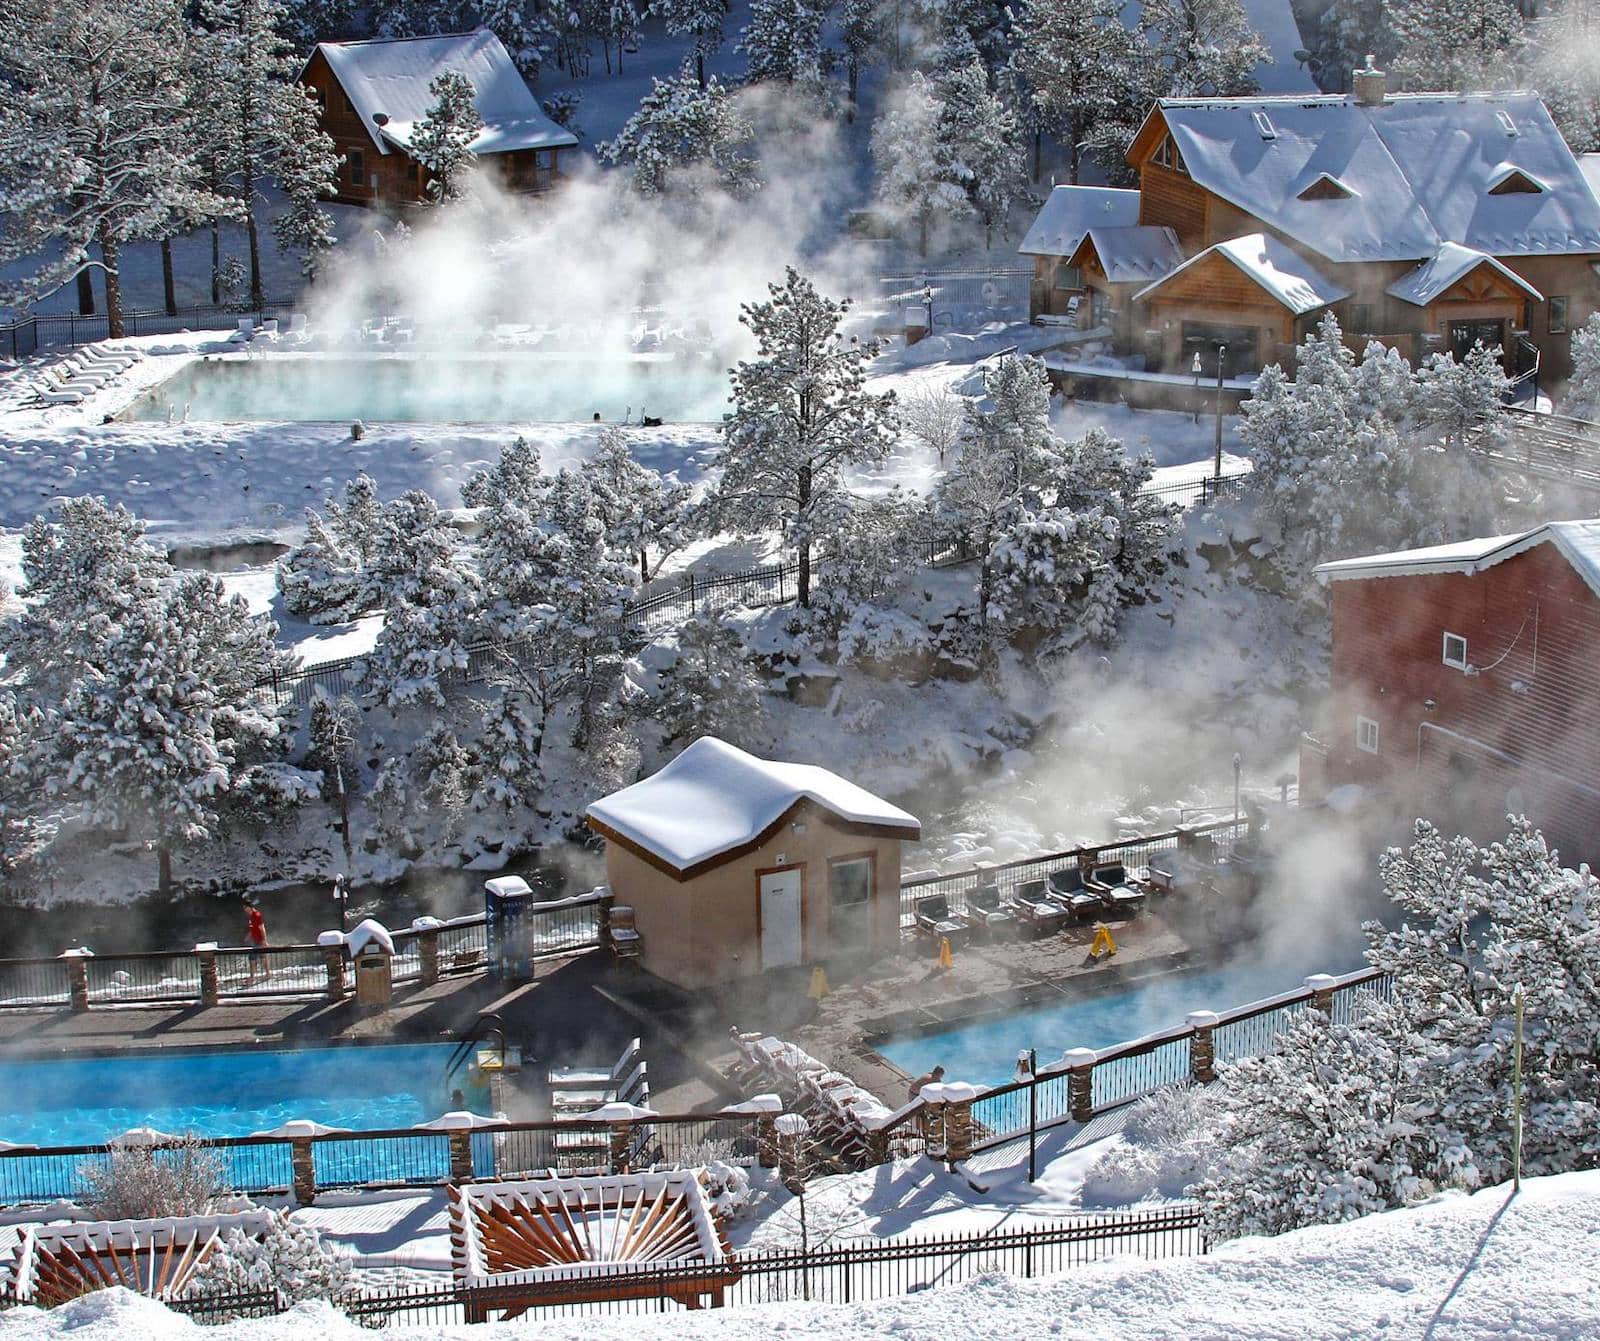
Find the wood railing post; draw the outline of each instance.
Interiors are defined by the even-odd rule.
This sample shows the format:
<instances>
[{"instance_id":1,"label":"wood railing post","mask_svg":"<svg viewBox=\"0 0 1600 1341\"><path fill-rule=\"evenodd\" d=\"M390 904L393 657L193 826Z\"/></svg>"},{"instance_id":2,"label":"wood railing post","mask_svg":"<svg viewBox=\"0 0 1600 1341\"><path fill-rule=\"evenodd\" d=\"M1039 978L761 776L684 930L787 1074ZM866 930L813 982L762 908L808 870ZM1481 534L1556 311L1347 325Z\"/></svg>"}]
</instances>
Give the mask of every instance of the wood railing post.
<instances>
[{"instance_id":1,"label":"wood railing post","mask_svg":"<svg viewBox=\"0 0 1600 1341\"><path fill-rule=\"evenodd\" d=\"M458 1129L449 1131L450 1175L452 1182L458 1183L470 1182L474 1176L473 1156L471 1145L471 1129Z\"/></svg>"},{"instance_id":2,"label":"wood railing post","mask_svg":"<svg viewBox=\"0 0 1600 1341\"><path fill-rule=\"evenodd\" d=\"M602 947L609 947L611 943L610 935L611 931L611 915L612 907L615 901L614 896L608 891L600 900L597 916L598 937Z\"/></svg>"},{"instance_id":3,"label":"wood railing post","mask_svg":"<svg viewBox=\"0 0 1600 1341\"><path fill-rule=\"evenodd\" d=\"M312 1139L307 1136L293 1138L290 1143L293 1192L296 1202L302 1206L313 1205L316 1194L316 1175Z\"/></svg>"},{"instance_id":4,"label":"wood railing post","mask_svg":"<svg viewBox=\"0 0 1600 1341\"><path fill-rule=\"evenodd\" d=\"M1305 978L1304 985L1312 993L1311 1004L1312 1008L1331 1018L1334 1001L1334 991L1338 982L1333 976L1326 974L1314 974Z\"/></svg>"},{"instance_id":5,"label":"wood railing post","mask_svg":"<svg viewBox=\"0 0 1600 1341\"><path fill-rule=\"evenodd\" d=\"M1188 1013L1186 1020L1192 1031L1190 1038L1190 1078L1196 1084L1208 1084L1215 1080L1215 1059L1214 1030L1220 1018L1215 1012L1201 1010Z\"/></svg>"},{"instance_id":6,"label":"wood railing post","mask_svg":"<svg viewBox=\"0 0 1600 1341\"><path fill-rule=\"evenodd\" d=\"M1076 1048L1067 1051L1063 1056L1063 1062L1068 1068L1068 1095L1070 1116L1075 1122L1086 1123L1093 1118L1093 1072L1096 1059L1095 1049Z\"/></svg>"},{"instance_id":7,"label":"wood railing post","mask_svg":"<svg viewBox=\"0 0 1600 1341\"><path fill-rule=\"evenodd\" d=\"M63 952L61 956L66 962L69 981L70 1008L74 1012L86 1012L89 1008L89 989L87 969L87 960L93 953L85 947L73 947Z\"/></svg>"},{"instance_id":8,"label":"wood railing post","mask_svg":"<svg viewBox=\"0 0 1600 1341\"><path fill-rule=\"evenodd\" d=\"M213 942L195 944L194 950L198 960L201 1005L208 1007L220 1005L220 986L217 962L217 944Z\"/></svg>"}]
</instances>

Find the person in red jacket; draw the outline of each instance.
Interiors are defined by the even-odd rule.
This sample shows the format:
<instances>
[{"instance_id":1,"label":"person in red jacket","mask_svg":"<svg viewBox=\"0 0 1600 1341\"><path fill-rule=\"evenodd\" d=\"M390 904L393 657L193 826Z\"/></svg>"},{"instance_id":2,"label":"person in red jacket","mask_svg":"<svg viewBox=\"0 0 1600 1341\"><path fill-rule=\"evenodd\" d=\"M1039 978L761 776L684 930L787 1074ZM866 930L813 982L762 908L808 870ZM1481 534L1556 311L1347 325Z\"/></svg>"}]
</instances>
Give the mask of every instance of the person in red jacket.
<instances>
[{"instance_id":1,"label":"person in red jacket","mask_svg":"<svg viewBox=\"0 0 1600 1341\"><path fill-rule=\"evenodd\" d=\"M263 957L263 953L267 946L267 934L263 915L255 899L246 899L247 936L250 954L248 984L253 985L267 973Z\"/></svg>"}]
</instances>

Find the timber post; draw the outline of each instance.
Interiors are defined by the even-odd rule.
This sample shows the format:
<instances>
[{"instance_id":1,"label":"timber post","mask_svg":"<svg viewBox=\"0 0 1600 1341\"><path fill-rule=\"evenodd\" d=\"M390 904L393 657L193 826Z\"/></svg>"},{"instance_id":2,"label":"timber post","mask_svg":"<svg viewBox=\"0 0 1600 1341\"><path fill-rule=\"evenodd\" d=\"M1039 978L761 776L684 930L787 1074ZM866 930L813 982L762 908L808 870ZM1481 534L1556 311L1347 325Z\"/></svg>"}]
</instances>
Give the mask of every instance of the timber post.
<instances>
[{"instance_id":1,"label":"timber post","mask_svg":"<svg viewBox=\"0 0 1600 1341\"><path fill-rule=\"evenodd\" d=\"M346 997L345 966L345 942L342 932L326 931L319 935L318 942L323 954L326 978L325 997L329 1002L340 1002Z\"/></svg>"},{"instance_id":2,"label":"timber post","mask_svg":"<svg viewBox=\"0 0 1600 1341\"><path fill-rule=\"evenodd\" d=\"M1068 1094L1070 1117L1080 1124L1089 1122L1093 1116L1093 1071L1096 1059L1095 1050L1086 1048L1073 1048L1064 1053L1062 1061L1068 1069Z\"/></svg>"},{"instance_id":3,"label":"timber post","mask_svg":"<svg viewBox=\"0 0 1600 1341\"><path fill-rule=\"evenodd\" d=\"M1188 1013L1186 1020L1191 1029L1189 1062L1190 1078L1195 1084L1206 1085L1215 1080L1215 1052L1214 1031L1221 1018L1214 1012L1202 1010Z\"/></svg>"},{"instance_id":4,"label":"timber post","mask_svg":"<svg viewBox=\"0 0 1600 1341\"><path fill-rule=\"evenodd\" d=\"M1312 1008L1331 1018L1334 1004L1334 991L1337 985L1337 979L1327 974L1313 974L1304 979L1304 985L1312 994L1310 1003Z\"/></svg>"}]
</instances>

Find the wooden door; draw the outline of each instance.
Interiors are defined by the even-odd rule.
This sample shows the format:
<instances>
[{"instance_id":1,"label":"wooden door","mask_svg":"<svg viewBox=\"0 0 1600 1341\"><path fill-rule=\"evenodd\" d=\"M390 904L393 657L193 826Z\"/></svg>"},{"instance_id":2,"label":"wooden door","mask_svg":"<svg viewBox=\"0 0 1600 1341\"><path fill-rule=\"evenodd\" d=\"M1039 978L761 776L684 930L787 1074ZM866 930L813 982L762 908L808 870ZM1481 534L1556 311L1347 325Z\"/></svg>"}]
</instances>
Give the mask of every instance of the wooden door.
<instances>
[{"instance_id":1,"label":"wooden door","mask_svg":"<svg viewBox=\"0 0 1600 1341\"><path fill-rule=\"evenodd\" d=\"M801 872L799 867L759 876L761 935L761 960L763 969L797 965L802 962L802 927Z\"/></svg>"}]
</instances>

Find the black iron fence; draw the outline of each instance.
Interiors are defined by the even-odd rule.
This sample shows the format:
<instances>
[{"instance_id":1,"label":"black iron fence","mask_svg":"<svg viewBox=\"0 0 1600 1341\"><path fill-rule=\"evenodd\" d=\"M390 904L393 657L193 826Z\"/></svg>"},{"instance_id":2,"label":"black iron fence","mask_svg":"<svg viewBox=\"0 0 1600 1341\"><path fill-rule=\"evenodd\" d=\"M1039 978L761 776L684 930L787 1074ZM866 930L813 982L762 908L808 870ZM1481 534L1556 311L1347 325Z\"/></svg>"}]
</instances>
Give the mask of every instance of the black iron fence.
<instances>
[{"instance_id":1,"label":"black iron fence","mask_svg":"<svg viewBox=\"0 0 1600 1341\"><path fill-rule=\"evenodd\" d=\"M1209 1246L1201 1211L1190 1204L1135 1212L1079 1217L977 1234L845 1242L813 1251L783 1250L741 1255L720 1261L683 1261L609 1271L599 1276L581 1267L539 1273L537 1302L530 1304L528 1284L367 1290L335 1301L341 1311L362 1325L436 1325L495 1319L511 1311L536 1321L585 1314L637 1314L676 1311L711 1278L718 1280L713 1304L732 1308L780 1302L851 1304L909 1295L999 1272L1022 1278L1050 1277L1114 1255L1156 1260L1205 1254ZM202 1323L279 1313L287 1306L271 1291L236 1295L195 1295L173 1301L170 1307Z\"/></svg>"},{"instance_id":2,"label":"black iron fence","mask_svg":"<svg viewBox=\"0 0 1600 1341\"><path fill-rule=\"evenodd\" d=\"M80 345L109 339L109 320L104 314L63 313L59 314L31 314L0 326L0 355L19 360L43 348ZM175 333L188 330L233 328L241 318L283 317L291 313L296 305L286 302L268 302L257 308L248 304L228 306L189 305L170 313L163 309L125 311L123 315L124 335L128 337Z\"/></svg>"},{"instance_id":3,"label":"black iron fence","mask_svg":"<svg viewBox=\"0 0 1600 1341\"><path fill-rule=\"evenodd\" d=\"M914 312L926 321L931 307L934 330L955 325L955 314L983 313L991 319L1027 320L1029 312L1030 290L1034 275L1032 266L983 267L934 269L906 269L878 274L879 301L895 312Z\"/></svg>"}]
</instances>

